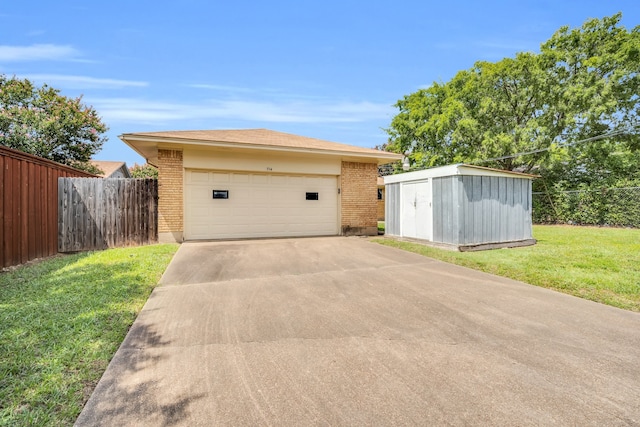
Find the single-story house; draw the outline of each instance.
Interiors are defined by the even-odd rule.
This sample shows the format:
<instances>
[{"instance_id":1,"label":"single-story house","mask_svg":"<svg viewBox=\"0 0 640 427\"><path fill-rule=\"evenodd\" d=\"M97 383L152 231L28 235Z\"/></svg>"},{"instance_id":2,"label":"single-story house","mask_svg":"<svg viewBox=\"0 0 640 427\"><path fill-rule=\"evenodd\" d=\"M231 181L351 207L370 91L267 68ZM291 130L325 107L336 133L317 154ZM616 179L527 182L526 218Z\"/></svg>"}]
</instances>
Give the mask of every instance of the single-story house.
<instances>
[{"instance_id":1,"label":"single-story house","mask_svg":"<svg viewBox=\"0 0 640 427\"><path fill-rule=\"evenodd\" d=\"M173 241L328 235L377 235L377 188L378 166L398 160L401 156L397 154L263 129L213 130L127 133L119 137L159 170L158 228L160 241Z\"/></svg>"},{"instance_id":2,"label":"single-story house","mask_svg":"<svg viewBox=\"0 0 640 427\"><path fill-rule=\"evenodd\" d=\"M125 162L119 161L112 161L92 160L91 164L95 166L99 169L103 171L103 174L99 175L103 178L131 178L130 172Z\"/></svg>"},{"instance_id":3,"label":"single-story house","mask_svg":"<svg viewBox=\"0 0 640 427\"><path fill-rule=\"evenodd\" d=\"M457 164L394 175L385 176L385 233L392 236L426 241L460 250L473 250L530 245L535 243L532 234L532 204L531 185L534 175L461 164Z\"/></svg>"}]
</instances>

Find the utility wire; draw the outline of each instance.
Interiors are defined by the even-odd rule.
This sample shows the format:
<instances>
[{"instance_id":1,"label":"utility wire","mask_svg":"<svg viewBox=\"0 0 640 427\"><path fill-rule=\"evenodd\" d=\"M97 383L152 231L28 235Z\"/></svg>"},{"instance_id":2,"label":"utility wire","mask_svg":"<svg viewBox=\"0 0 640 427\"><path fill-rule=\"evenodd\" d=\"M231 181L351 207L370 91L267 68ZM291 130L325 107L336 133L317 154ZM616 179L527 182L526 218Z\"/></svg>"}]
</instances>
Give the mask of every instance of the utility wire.
<instances>
[{"instance_id":1,"label":"utility wire","mask_svg":"<svg viewBox=\"0 0 640 427\"><path fill-rule=\"evenodd\" d=\"M625 129L614 131L581 140L576 141L568 143L561 144L557 144L556 147L560 148L573 146L582 143L590 142L624 134L631 130L635 130L640 128L640 124L635 125L631 125L631 129ZM519 157L525 155L534 154L550 150L553 146L549 146L549 147L502 156L483 160L476 161L473 163L485 163Z\"/></svg>"}]
</instances>

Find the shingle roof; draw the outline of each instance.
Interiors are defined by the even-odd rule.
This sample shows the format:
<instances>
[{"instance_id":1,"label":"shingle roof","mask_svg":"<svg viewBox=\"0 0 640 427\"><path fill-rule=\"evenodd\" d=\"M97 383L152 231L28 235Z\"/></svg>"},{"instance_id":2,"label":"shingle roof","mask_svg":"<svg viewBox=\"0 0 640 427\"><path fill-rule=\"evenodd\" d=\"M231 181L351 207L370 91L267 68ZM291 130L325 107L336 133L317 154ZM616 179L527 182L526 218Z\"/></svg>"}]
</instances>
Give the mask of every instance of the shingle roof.
<instances>
[{"instance_id":1,"label":"shingle roof","mask_svg":"<svg viewBox=\"0 0 640 427\"><path fill-rule=\"evenodd\" d=\"M125 162L119 161L111 161L91 160L92 164L104 172L101 176L106 178L111 176L115 172L123 166L126 166Z\"/></svg>"},{"instance_id":2,"label":"shingle roof","mask_svg":"<svg viewBox=\"0 0 640 427\"><path fill-rule=\"evenodd\" d=\"M243 130L204 130L182 131L147 132L125 134L120 137L125 140L129 137L145 137L165 139L176 141L190 141L228 143L251 146L261 146L302 149L341 152L357 154L380 155L396 159L397 155L387 152L312 138L264 129L247 129Z\"/></svg>"}]
</instances>

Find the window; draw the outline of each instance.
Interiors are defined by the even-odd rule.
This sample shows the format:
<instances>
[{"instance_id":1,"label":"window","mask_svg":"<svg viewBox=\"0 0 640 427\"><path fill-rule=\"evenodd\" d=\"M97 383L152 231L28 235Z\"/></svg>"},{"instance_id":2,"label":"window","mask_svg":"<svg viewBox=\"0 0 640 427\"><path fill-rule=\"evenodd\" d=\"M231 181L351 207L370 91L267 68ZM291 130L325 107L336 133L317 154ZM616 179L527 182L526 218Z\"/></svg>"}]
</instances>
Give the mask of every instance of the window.
<instances>
[{"instance_id":1,"label":"window","mask_svg":"<svg viewBox=\"0 0 640 427\"><path fill-rule=\"evenodd\" d=\"M319 200L319 193L317 192L306 192L306 200Z\"/></svg>"},{"instance_id":2,"label":"window","mask_svg":"<svg viewBox=\"0 0 640 427\"><path fill-rule=\"evenodd\" d=\"M213 190L213 199L228 199L229 195L229 191L227 190Z\"/></svg>"}]
</instances>

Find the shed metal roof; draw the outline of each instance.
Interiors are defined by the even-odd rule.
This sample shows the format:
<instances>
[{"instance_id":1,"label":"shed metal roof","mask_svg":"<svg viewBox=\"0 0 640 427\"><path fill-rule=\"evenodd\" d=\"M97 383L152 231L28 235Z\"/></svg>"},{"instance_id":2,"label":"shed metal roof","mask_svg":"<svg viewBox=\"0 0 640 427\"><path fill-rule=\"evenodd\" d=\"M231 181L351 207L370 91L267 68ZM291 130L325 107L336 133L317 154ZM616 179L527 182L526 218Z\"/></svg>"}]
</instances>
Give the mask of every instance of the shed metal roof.
<instances>
[{"instance_id":1,"label":"shed metal roof","mask_svg":"<svg viewBox=\"0 0 640 427\"><path fill-rule=\"evenodd\" d=\"M387 184L402 182L415 181L431 178L459 175L492 176L499 177L497 176L527 179L533 179L537 177L536 175L527 174L523 173L490 168L480 166L463 164L454 164L445 166L432 168L416 171L393 175L384 176L384 183Z\"/></svg>"}]
</instances>

